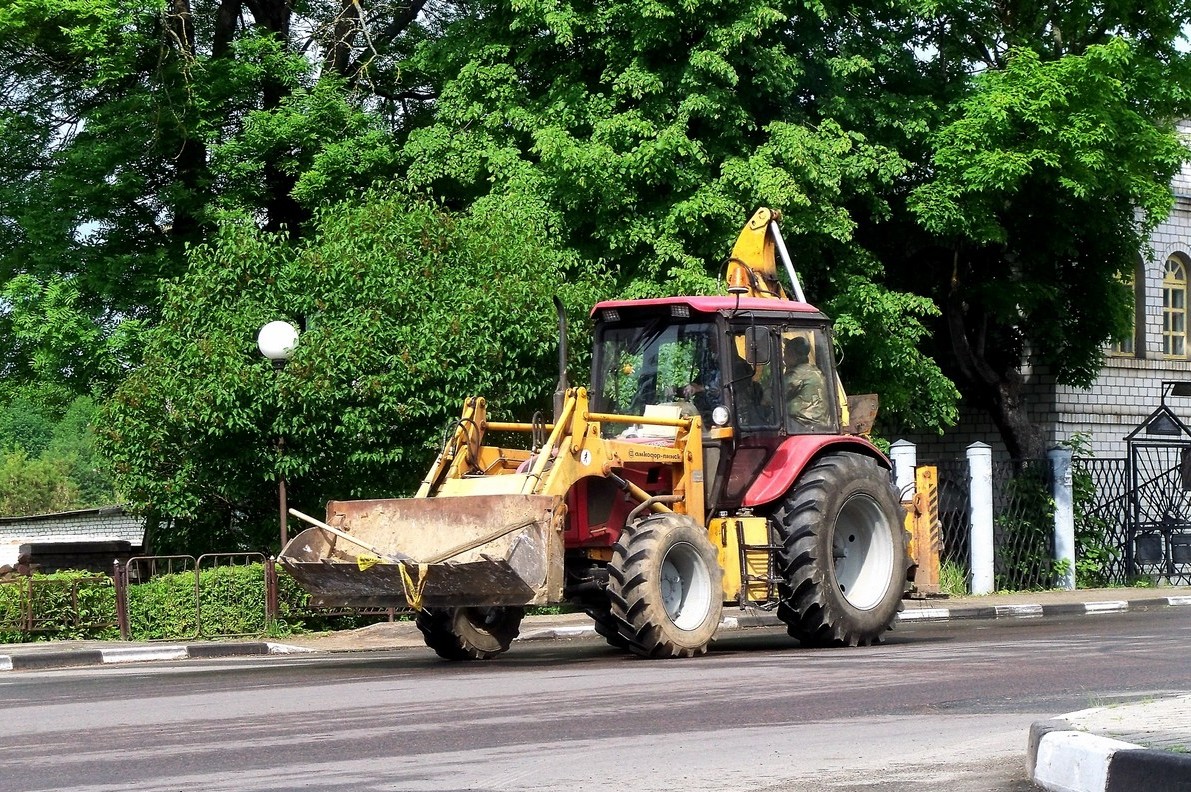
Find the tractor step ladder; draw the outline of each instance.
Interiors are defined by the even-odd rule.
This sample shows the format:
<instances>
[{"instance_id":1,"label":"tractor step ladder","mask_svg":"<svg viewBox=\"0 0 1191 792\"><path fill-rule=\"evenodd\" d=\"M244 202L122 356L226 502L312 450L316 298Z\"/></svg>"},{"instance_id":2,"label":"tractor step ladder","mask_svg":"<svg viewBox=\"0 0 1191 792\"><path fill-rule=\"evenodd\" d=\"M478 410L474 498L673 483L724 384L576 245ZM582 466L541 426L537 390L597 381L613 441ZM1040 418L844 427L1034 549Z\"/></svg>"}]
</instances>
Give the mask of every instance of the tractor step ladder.
<instances>
[{"instance_id":1,"label":"tractor step ladder","mask_svg":"<svg viewBox=\"0 0 1191 792\"><path fill-rule=\"evenodd\" d=\"M740 565L740 578L741 584L738 596L738 604L742 609L752 602L764 611L776 607L778 601L777 588L778 579L775 574L774 552L783 548L772 543L760 544L746 544L744 532L744 523L740 520L735 520L736 537L739 550L738 554ZM766 575L754 574L750 572L750 560L763 552ZM749 596L754 584L765 584L765 597L760 601Z\"/></svg>"}]
</instances>

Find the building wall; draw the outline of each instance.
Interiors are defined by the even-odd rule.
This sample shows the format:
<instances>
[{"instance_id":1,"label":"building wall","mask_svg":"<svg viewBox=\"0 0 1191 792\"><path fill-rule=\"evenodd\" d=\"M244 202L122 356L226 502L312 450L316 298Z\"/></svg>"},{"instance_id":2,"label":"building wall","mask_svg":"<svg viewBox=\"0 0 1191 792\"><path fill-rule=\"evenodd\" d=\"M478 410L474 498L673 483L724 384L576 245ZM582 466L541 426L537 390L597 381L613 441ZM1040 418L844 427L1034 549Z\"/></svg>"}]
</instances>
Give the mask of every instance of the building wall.
<instances>
[{"instance_id":1,"label":"building wall","mask_svg":"<svg viewBox=\"0 0 1191 792\"><path fill-rule=\"evenodd\" d=\"M1127 453L1124 438L1162 403L1163 382L1191 381L1191 362L1187 359L1168 359L1163 354L1163 279L1166 260L1175 255L1191 263L1191 171L1185 168L1174 181L1175 206L1167 220L1158 226L1151 236L1150 249L1142 252L1141 265L1144 286L1139 291L1140 302L1133 357L1108 353L1104 368L1091 388L1084 390L1061 386L1056 389L1054 418L1058 435L1069 437L1077 431L1090 434L1095 455L1102 458L1123 457ZM1191 399L1169 397L1166 404L1185 421L1191 418Z\"/></svg>"},{"instance_id":2,"label":"building wall","mask_svg":"<svg viewBox=\"0 0 1191 792\"><path fill-rule=\"evenodd\" d=\"M104 541L124 541L137 546L143 544L145 529L144 519L126 514L121 510L92 510L85 512L77 512L0 520L0 541L46 542L51 541L77 541L94 538Z\"/></svg>"},{"instance_id":3,"label":"building wall","mask_svg":"<svg viewBox=\"0 0 1191 792\"><path fill-rule=\"evenodd\" d=\"M31 563L38 564L45 558L47 565L43 571L65 567L69 565L68 557L102 558L104 565L110 566L112 548L122 548L121 557L140 551L144 546L145 519L128 514L118 507L102 508L26 517L0 518L0 567L16 565L22 554L33 548ZM93 564L88 564L85 568L94 568Z\"/></svg>"}]
</instances>

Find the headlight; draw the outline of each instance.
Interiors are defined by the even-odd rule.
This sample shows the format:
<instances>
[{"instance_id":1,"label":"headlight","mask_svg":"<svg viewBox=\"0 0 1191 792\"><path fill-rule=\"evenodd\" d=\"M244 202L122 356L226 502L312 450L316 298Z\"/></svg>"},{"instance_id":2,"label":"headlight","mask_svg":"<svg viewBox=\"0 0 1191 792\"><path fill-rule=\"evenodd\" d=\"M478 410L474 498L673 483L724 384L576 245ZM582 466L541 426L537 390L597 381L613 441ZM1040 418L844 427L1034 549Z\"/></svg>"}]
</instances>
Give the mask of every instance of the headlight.
<instances>
[{"instance_id":1,"label":"headlight","mask_svg":"<svg viewBox=\"0 0 1191 792\"><path fill-rule=\"evenodd\" d=\"M721 426L727 425L730 419L730 414L727 408L721 405L714 408L712 415L712 420L716 425Z\"/></svg>"}]
</instances>

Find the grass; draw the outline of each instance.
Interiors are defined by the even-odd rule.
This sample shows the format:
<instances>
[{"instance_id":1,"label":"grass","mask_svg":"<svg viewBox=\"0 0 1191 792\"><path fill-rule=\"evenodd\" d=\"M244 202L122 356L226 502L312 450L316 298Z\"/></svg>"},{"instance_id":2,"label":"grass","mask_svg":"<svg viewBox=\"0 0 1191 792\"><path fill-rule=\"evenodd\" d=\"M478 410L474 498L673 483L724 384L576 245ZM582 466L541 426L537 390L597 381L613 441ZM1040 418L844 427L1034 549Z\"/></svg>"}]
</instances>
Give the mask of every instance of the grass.
<instances>
[{"instance_id":1,"label":"grass","mask_svg":"<svg viewBox=\"0 0 1191 792\"><path fill-rule=\"evenodd\" d=\"M939 584L940 592L953 596L966 596L968 592L967 577L966 573L959 565L949 561L944 561L941 566Z\"/></svg>"}]
</instances>

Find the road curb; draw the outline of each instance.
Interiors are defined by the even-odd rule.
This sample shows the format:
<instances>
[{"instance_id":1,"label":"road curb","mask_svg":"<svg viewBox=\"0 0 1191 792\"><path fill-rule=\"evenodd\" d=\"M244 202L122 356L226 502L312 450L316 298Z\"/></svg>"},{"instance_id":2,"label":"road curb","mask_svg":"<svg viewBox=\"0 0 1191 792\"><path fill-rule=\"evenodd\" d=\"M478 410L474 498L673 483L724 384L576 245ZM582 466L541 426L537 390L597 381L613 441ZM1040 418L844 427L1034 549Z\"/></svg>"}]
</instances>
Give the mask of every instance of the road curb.
<instances>
[{"instance_id":1,"label":"road curb","mask_svg":"<svg viewBox=\"0 0 1191 792\"><path fill-rule=\"evenodd\" d=\"M1027 769L1034 784L1052 792L1188 792L1191 788L1191 756L1147 748L1134 744L1077 730L1065 717L1037 722L1031 726L1028 750Z\"/></svg>"},{"instance_id":2,"label":"road curb","mask_svg":"<svg viewBox=\"0 0 1191 792\"><path fill-rule=\"evenodd\" d=\"M126 663L158 661L172 661L188 659L212 659L226 657L306 653L316 651L307 648L269 642L238 642L234 643L207 643L201 644L116 647L91 650L47 651L23 652L18 654L0 655L0 671L46 670Z\"/></svg>"},{"instance_id":3,"label":"road curb","mask_svg":"<svg viewBox=\"0 0 1191 792\"><path fill-rule=\"evenodd\" d=\"M1025 603L1008 605L970 606L956 608L934 607L908 608L899 614L898 620L903 622L1017 618L1034 618L1073 615L1093 615L1150 610L1167 607L1191 606L1191 596L1149 598L1135 601L1115 600L1057 604Z\"/></svg>"}]
</instances>

